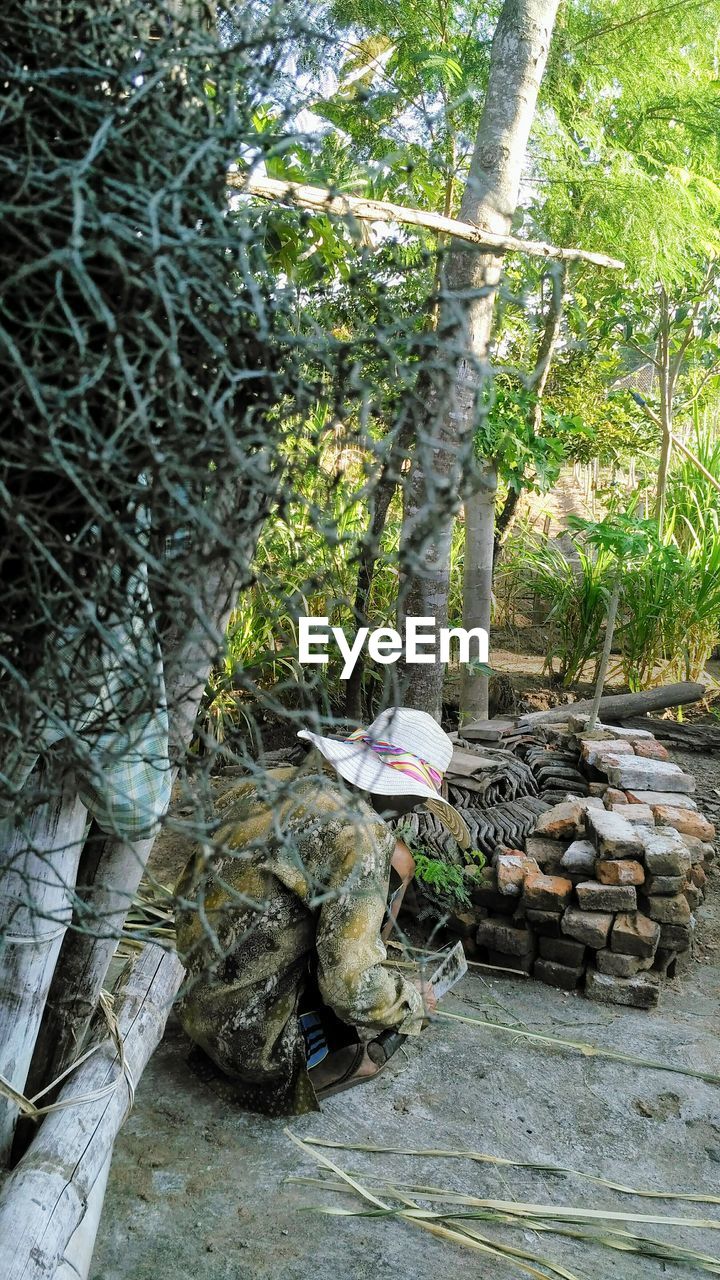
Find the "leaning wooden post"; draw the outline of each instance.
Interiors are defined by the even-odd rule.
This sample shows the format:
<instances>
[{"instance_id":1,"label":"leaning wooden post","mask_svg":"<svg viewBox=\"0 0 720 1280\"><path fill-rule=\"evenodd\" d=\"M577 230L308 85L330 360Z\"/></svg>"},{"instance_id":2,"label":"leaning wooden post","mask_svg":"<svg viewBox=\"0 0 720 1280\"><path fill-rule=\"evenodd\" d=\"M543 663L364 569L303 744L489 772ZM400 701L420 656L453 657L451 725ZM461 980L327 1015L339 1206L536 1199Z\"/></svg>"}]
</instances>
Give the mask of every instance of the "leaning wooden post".
<instances>
[{"instance_id":1,"label":"leaning wooden post","mask_svg":"<svg viewBox=\"0 0 720 1280\"><path fill-rule=\"evenodd\" d=\"M24 1092L32 1055L61 944L72 915L72 899L86 822L86 810L75 793L74 781L70 778L60 798L37 807L24 822L14 828L9 819L3 823L0 836L0 1074L17 1092ZM0 1096L0 1166L8 1161L18 1110L15 1104Z\"/></svg>"},{"instance_id":2,"label":"leaning wooden post","mask_svg":"<svg viewBox=\"0 0 720 1280\"><path fill-rule=\"evenodd\" d=\"M7 1178L0 1194L0 1273L4 1280L51 1280L63 1261L66 1247L83 1219L92 1190L105 1165L117 1134L132 1103L133 1089L164 1031L168 1013L185 973L178 956L151 943L142 950L117 1002L118 1035L123 1045L125 1069L121 1065L114 1040L108 1035L98 1050L70 1075L57 1100L60 1107L48 1114L27 1153ZM95 1100L82 1101L90 1094Z\"/></svg>"}]
</instances>

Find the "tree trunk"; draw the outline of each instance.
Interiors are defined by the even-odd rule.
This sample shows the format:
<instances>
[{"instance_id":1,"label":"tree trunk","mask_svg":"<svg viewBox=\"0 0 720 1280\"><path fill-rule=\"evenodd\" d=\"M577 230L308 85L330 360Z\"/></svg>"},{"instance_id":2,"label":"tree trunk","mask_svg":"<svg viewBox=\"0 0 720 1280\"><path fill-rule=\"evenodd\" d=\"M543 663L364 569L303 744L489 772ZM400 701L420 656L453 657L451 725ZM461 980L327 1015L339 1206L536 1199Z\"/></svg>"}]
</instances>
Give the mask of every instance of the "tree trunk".
<instances>
[{"instance_id":1,"label":"tree trunk","mask_svg":"<svg viewBox=\"0 0 720 1280\"><path fill-rule=\"evenodd\" d=\"M112 1091L93 1101L83 1101L48 1114L26 1155L6 1180L0 1198L0 1272L5 1280L47 1280L55 1275L70 1240L82 1220L91 1191L103 1169L133 1099L126 1075L121 1069L115 1044L108 1034L101 1048L71 1075L61 1090L59 1102L81 1097L113 1085ZM177 955L150 944L142 951L118 1000L117 1019L130 1080L136 1084L163 1032L170 1007L183 978L184 970Z\"/></svg>"},{"instance_id":2,"label":"tree trunk","mask_svg":"<svg viewBox=\"0 0 720 1280\"><path fill-rule=\"evenodd\" d=\"M366 625L375 568L378 558L380 541L394 494L402 479L401 467L411 442L412 424L409 420L401 428L379 477L373 496L370 526L360 552L354 607L355 622L358 627ZM362 686L365 667L365 650L360 654L346 685L345 711L348 718L359 722L363 719Z\"/></svg>"},{"instance_id":3,"label":"tree trunk","mask_svg":"<svg viewBox=\"0 0 720 1280\"><path fill-rule=\"evenodd\" d=\"M596 686L589 715L587 728L589 732L593 731L597 723L604 685L611 654L615 625L620 593L620 582L618 578L611 595L608 606L604 644L597 673Z\"/></svg>"},{"instance_id":4,"label":"tree trunk","mask_svg":"<svg viewBox=\"0 0 720 1280\"><path fill-rule=\"evenodd\" d=\"M5 822L0 837L0 941L2 945L2 964L0 968L0 1074L17 1092L24 1093L31 1059L61 945L72 915L72 896L86 825L86 810L75 794L74 781L70 776L60 798L37 807L23 824L14 829ZM0 1096L0 1166L9 1158L18 1111L16 1105Z\"/></svg>"},{"instance_id":5,"label":"tree trunk","mask_svg":"<svg viewBox=\"0 0 720 1280\"><path fill-rule=\"evenodd\" d=\"M448 256L438 330L441 345L439 365L450 371L445 381L439 377L429 397L428 414L419 435L406 497L402 562L408 579L403 592L404 613L435 618L437 627L447 625L450 555L454 515L459 497L467 494L465 516L471 544L466 553L465 625L489 628L494 511L497 477L492 461L473 468L473 440L478 410L478 395L487 372L487 355L495 293L501 273L502 254L471 251L454 240ZM459 217L496 233L507 234L516 207L522 166L559 0L505 0L493 39L487 96L477 135ZM440 715L444 669L441 663L408 667L407 704Z\"/></svg>"},{"instance_id":6,"label":"tree trunk","mask_svg":"<svg viewBox=\"0 0 720 1280\"><path fill-rule=\"evenodd\" d=\"M567 268L564 263L559 269L551 272L552 289L551 298L537 354L536 367L529 383L535 394L532 412L532 433L536 437L542 424L542 402L552 362L560 335L564 305L564 297L567 278ZM492 567L493 575L499 563L503 545L515 515L521 494L521 490L509 489L502 511L496 518Z\"/></svg>"},{"instance_id":7,"label":"tree trunk","mask_svg":"<svg viewBox=\"0 0 720 1280\"><path fill-rule=\"evenodd\" d=\"M670 364L670 330L669 307L666 291L661 288L661 318L658 351L660 391L660 419L662 430L662 438L656 495L655 514L659 535L662 536L665 516L665 502L672 446L672 427L673 423L672 402L672 390Z\"/></svg>"}]
</instances>

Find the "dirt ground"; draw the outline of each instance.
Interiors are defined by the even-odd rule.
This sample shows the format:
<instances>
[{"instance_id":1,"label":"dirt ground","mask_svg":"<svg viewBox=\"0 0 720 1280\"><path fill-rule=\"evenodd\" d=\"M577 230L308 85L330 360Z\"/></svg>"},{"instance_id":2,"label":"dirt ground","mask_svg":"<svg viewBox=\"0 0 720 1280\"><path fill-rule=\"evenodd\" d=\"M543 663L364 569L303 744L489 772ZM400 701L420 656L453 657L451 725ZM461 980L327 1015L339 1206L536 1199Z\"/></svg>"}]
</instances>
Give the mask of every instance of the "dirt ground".
<instances>
[{"instance_id":1,"label":"dirt ground","mask_svg":"<svg viewBox=\"0 0 720 1280\"><path fill-rule=\"evenodd\" d=\"M430 1280L449 1273L493 1279L522 1274L517 1268L436 1238L408 1220L321 1215L321 1206L360 1208L358 1198L288 1179L319 1176L314 1159L291 1142L282 1123L235 1111L206 1089L187 1068L185 1037L172 1017L163 1041L142 1078L133 1111L117 1143L90 1280L176 1280L187 1275L209 1280L336 1280L364 1280L385 1275ZM641 1188L720 1194L720 1087L680 1074L605 1060L462 1022L441 1019L393 1060L376 1082L328 1101L320 1114L290 1121L289 1133L338 1141L486 1152L516 1160L559 1164ZM536 983L475 968L444 1004L445 1010L720 1076L718 999L720 978L720 874L714 874L701 912L695 953L686 972L666 985L658 1010L649 1013L605 1007ZM720 1220L717 1206L624 1196L580 1179L433 1157L389 1156L327 1151L344 1169L510 1201L541 1202ZM551 1257L579 1280L677 1280L691 1270L533 1231L479 1225L475 1227L538 1256ZM716 816L720 807L720 757L675 756L696 774L703 805ZM718 1255L720 1246L715 1230L649 1226L629 1229Z\"/></svg>"}]
</instances>

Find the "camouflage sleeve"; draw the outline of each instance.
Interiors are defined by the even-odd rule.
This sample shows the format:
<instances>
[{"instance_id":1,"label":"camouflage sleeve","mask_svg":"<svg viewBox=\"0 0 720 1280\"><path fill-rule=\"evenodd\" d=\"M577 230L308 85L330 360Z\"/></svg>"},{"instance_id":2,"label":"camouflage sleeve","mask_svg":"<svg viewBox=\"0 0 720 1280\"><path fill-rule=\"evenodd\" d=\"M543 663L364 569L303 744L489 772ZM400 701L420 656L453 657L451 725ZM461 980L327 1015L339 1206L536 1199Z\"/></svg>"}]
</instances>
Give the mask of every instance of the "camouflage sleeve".
<instances>
[{"instance_id":1,"label":"camouflage sleeve","mask_svg":"<svg viewBox=\"0 0 720 1280\"><path fill-rule=\"evenodd\" d=\"M324 1000L345 1023L373 1030L393 1028L410 1035L420 1033L423 1017L423 1003L419 992L399 974L382 967L387 954L380 935L386 904L390 860L395 839L384 825L376 821L371 824L346 826L339 834L336 845L345 875L321 907L316 936L319 988Z\"/></svg>"}]
</instances>

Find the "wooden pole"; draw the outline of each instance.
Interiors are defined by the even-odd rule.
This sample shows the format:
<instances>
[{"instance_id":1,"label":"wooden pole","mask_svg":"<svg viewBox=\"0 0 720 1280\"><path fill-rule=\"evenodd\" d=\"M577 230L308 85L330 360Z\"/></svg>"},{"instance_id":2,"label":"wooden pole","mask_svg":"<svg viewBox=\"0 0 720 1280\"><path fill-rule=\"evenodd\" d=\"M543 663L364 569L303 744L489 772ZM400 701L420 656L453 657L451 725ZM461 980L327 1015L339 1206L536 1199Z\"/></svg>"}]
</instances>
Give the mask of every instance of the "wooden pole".
<instances>
[{"instance_id":1,"label":"wooden pole","mask_svg":"<svg viewBox=\"0 0 720 1280\"><path fill-rule=\"evenodd\" d=\"M126 1071L122 1070L115 1042L108 1034L98 1050L69 1077L58 1098L58 1103L78 1102L49 1113L27 1153L6 1180L0 1195L0 1273L4 1280L51 1280L63 1260L67 1246L83 1219L91 1192L105 1165L132 1102L133 1090L128 1081L138 1082L148 1060L162 1036L171 1005L185 972L177 955L150 944L142 950L117 1003L118 1034L123 1044ZM85 1096L107 1088L108 1092L93 1101L80 1101Z\"/></svg>"},{"instance_id":2,"label":"wooden pole","mask_svg":"<svg viewBox=\"0 0 720 1280\"><path fill-rule=\"evenodd\" d=\"M228 185L249 195L290 204L337 216L354 217L361 221L375 221L419 226L489 250L497 249L500 253L513 252L562 261L583 261L608 269L625 270L625 263L604 254L575 248L563 248L544 243L491 232L467 222L460 221L442 214L418 210L388 202L347 195L322 188L240 173L228 173Z\"/></svg>"},{"instance_id":3,"label":"wooden pole","mask_svg":"<svg viewBox=\"0 0 720 1280\"><path fill-rule=\"evenodd\" d=\"M32 1055L61 944L72 915L72 897L86 823L86 810L75 793L73 778L69 778L60 799L38 806L24 823L15 828L7 820L0 829L0 1011L0 1073L20 1094L24 1091ZM0 1096L0 1166L8 1160L18 1112L15 1104Z\"/></svg>"}]
</instances>

